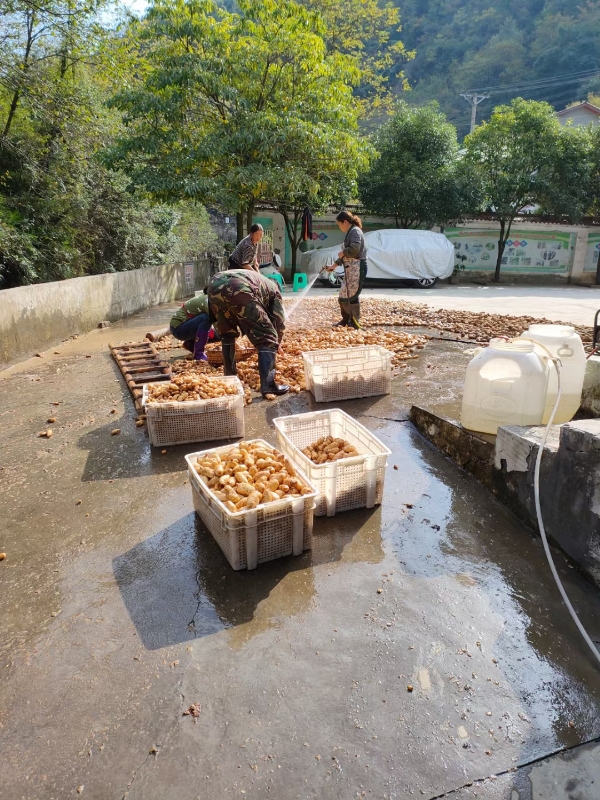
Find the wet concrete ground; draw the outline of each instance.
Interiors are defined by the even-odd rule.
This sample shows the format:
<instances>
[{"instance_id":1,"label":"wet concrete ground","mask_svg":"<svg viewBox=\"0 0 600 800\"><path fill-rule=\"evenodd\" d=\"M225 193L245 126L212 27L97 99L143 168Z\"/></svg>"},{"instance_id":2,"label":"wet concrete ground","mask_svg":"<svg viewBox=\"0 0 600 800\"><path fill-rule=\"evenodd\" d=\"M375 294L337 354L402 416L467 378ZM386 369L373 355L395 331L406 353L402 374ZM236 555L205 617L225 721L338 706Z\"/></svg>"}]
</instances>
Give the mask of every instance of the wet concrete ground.
<instances>
[{"instance_id":1,"label":"wet concrete ground","mask_svg":"<svg viewBox=\"0 0 600 800\"><path fill-rule=\"evenodd\" d=\"M107 351L106 342L140 338L169 314L157 308L106 331L92 333L6 371L0 384L0 474L2 481L0 591L0 747L2 800L84 798L99 800L215 800L226 797L343 800L360 797L395 800L412 797L502 800L597 800L600 796L599 745L578 746L600 736L600 674L561 604L538 541L485 490L424 442L406 420L411 402L453 410L458 402L467 357L461 344L432 342L404 377L396 379L392 396L348 402L343 405L392 449L382 507L316 520L313 551L262 565L255 572L233 572L193 511L182 458L197 445L151 451L145 433L135 427L132 401ZM270 403L259 400L246 409L247 436L276 441L271 419L315 407L307 394ZM559 567L577 611L595 639L600 639L600 594L558 555ZM49 416L56 416L50 441L35 437ZM193 702L202 704L199 719L181 715Z\"/></svg>"}]
</instances>

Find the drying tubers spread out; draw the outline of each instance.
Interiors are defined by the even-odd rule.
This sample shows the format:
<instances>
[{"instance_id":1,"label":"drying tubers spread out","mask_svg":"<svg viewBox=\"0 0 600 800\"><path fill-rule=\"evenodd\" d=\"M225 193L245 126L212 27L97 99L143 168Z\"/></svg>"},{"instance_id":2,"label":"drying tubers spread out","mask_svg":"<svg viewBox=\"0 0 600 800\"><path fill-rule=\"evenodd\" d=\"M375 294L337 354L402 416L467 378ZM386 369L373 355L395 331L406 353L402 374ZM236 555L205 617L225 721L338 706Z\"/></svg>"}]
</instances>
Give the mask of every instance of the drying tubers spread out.
<instances>
[{"instance_id":1,"label":"drying tubers spread out","mask_svg":"<svg viewBox=\"0 0 600 800\"><path fill-rule=\"evenodd\" d=\"M304 455L316 464L322 464L356 456L359 454L355 447L345 440L341 438L334 438L330 436L320 437L316 442L301 450Z\"/></svg>"},{"instance_id":2,"label":"drying tubers spread out","mask_svg":"<svg viewBox=\"0 0 600 800\"><path fill-rule=\"evenodd\" d=\"M289 460L277 450L259 442L243 442L224 453L210 452L196 459L195 469L200 478L212 492L217 499L232 513L254 509L259 505L290 497L299 497L311 493L311 489L298 477L295 469Z\"/></svg>"}]
</instances>

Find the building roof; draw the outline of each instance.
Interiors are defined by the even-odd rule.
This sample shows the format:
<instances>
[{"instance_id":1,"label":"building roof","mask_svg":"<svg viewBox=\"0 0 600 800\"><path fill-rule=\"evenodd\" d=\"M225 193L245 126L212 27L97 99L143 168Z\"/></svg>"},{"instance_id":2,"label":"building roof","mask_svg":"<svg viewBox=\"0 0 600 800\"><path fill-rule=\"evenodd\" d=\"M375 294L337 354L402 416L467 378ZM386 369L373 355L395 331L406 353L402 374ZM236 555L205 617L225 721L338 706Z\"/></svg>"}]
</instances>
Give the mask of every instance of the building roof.
<instances>
[{"instance_id":1,"label":"building roof","mask_svg":"<svg viewBox=\"0 0 600 800\"><path fill-rule=\"evenodd\" d=\"M583 109L587 110L596 115L600 117L600 109L592 104L586 101L585 101L578 104L571 106L560 111L556 113L556 116L564 116L574 111L579 109Z\"/></svg>"}]
</instances>

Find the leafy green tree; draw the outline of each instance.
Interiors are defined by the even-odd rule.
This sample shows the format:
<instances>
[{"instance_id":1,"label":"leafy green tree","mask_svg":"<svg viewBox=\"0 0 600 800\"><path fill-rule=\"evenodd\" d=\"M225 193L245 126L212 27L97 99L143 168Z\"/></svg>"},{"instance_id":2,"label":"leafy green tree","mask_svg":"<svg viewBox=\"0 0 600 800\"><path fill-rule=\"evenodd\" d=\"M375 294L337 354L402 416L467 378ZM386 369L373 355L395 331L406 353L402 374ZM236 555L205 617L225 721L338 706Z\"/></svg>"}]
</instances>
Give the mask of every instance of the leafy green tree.
<instances>
[{"instance_id":1,"label":"leafy green tree","mask_svg":"<svg viewBox=\"0 0 600 800\"><path fill-rule=\"evenodd\" d=\"M150 67L142 83L118 94L112 104L124 113L128 131L106 156L109 164L126 169L134 186L141 187L156 198L172 202L190 198L238 211L238 231L243 215L251 222L255 202L264 198L289 204L287 193L301 186L299 195L315 194L307 184L316 174L311 148L319 155L322 172L341 149L331 146L334 139L347 145L345 165L352 172L350 158L357 149L357 120L360 109L352 97L352 87L361 77L353 60L327 51L323 36L324 28L317 15L289 0L240 0L240 13L229 13L209 0L160 0L150 8L142 34L145 59ZM300 164L304 156L314 165L308 168Z\"/></svg>"},{"instance_id":2,"label":"leafy green tree","mask_svg":"<svg viewBox=\"0 0 600 800\"><path fill-rule=\"evenodd\" d=\"M401 29L399 8L394 3L375 0L298 0L306 7L320 16L325 26L324 36L328 52L340 54L355 61L360 70L361 78L355 93L362 108L363 115L369 112L377 113L392 100L391 88L401 85L404 89L408 88L402 72L402 65L414 57L414 53L407 51L399 37Z\"/></svg>"},{"instance_id":3,"label":"leafy green tree","mask_svg":"<svg viewBox=\"0 0 600 800\"><path fill-rule=\"evenodd\" d=\"M558 216L571 223L577 223L588 213L593 202L593 130L580 127L565 126L558 129L551 158L550 168L546 174L549 179L539 186L538 201L540 213Z\"/></svg>"},{"instance_id":4,"label":"leafy green tree","mask_svg":"<svg viewBox=\"0 0 600 800\"><path fill-rule=\"evenodd\" d=\"M16 0L3 8L3 23L11 24L1 44L3 64L0 81L0 288L102 272L135 268L166 260L173 245L171 212L127 191L125 177L102 166L96 158L97 151L113 138L121 125L117 114L105 108L108 87L118 71L115 56L123 47L122 38L112 27L103 25L96 13L102 4L66 3L34 3L27 0Z\"/></svg>"},{"instance_id":5,"label":"leafy green tree","mask_svg":"<svg viewBox=\"0 0 600 800\"><path fill-rule=\"evenodd\" d=\"M500 226L497 258L494 281L499 282L504 251L515 217L528 206L535 206L545 197L554 197L555 201L560 202L552 183L557 174L557 148L568 140L561 137L561 129L550 104L520 99L515 100L508 106L500 106L495 109L489 122L481 124L466 140L467 152L466 159L477 171L481 180L487 210L494 215Z\"/></svg>"},{"instance_id":6,"label":"leafy green tree","mask_svg":"<svg viewBox=\"0 0 600 800\"><path fill-rule=\"evenodd\" d=\"M296 271L298 246L302 240L301 219L305 208L309 207L313 213L326 210L331 204L340 207L356 196L356 181L358 173L367 166L371 152L368 143L345 131L339 131L323 124L308 126L301 137L297 137L271 182L266 188L264 199L272 198L269 204L282 215L291 251L292 265L292 277Z\"/></svg>"},{"instance_id":7,"label":"leafy green tree","mask_svg":"<svg viewBox=\"0 0 600 800\"><path fill-rule=\"evenodd\" d=\"M394 116L377 131L373 143L379 155L368 172L359 179L359 194L362 203L368 211L380 215L394 217L397 227L409 228L444 226L477 209L479 199L477 175L469 165L460 158L456 130L445 118L435 103L413 109L401 101Z\"/></svg>"},{"instance_id":8,"label":"leafy green tree","mask_svg":"<svg viewBox=\"0 0 600 800\"><path fill-rule=\"evenodd\" d=\"M218 237L212 226L208 212L203 205L195 203L183 203L174 207L176 221L173 230L177 241L172 256L177 260L181 260L200 257L203 253L208 252L214 255L221 255L224 246L219 242Z\"/></svg>"}]
</instances>

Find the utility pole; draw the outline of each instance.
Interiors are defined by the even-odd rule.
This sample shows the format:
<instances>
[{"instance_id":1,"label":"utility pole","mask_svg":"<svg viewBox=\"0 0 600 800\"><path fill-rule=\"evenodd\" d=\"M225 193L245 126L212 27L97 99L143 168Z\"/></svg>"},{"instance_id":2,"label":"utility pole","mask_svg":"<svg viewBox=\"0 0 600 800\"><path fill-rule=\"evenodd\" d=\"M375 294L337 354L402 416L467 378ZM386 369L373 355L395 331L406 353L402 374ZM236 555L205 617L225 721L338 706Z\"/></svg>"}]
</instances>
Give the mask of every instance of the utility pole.
<instances>
[{"instance_id":1,"label":"utility pole","mask_svg":"<svg viewBox=\"0 0 600 800\"><path fill-rule=\"evenodd\" d=\"M461 93L461 95L471 106L471 114L470 133L473 133L476 123L476 110L478 105L484 100L489 98L490 94L465 93Z\"/></svg>"}]
</instances>

